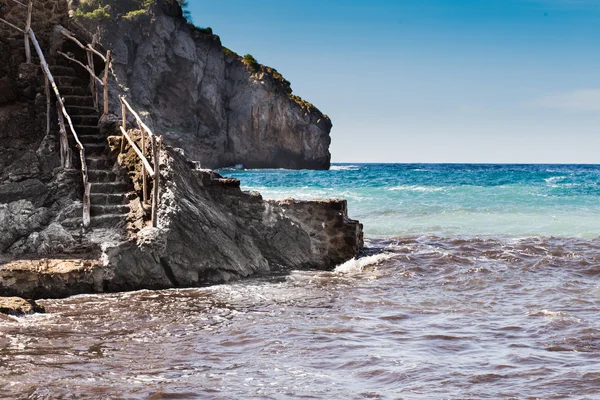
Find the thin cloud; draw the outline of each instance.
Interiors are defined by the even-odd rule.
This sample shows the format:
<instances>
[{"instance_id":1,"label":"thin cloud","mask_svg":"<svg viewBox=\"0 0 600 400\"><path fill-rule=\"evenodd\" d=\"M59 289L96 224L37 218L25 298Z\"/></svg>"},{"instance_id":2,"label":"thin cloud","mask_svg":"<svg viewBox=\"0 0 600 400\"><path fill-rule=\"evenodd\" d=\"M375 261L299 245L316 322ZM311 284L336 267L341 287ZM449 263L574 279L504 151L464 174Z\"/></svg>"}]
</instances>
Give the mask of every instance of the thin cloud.
<instances>
[{"instance_id":1,"label":"thin cloud","mask_svg":"<svg viewBox=\"0 0 600 400\"><path fill-rule=\"evenodd\" d=\"M550 109L568 112L596 112L600 111L600 89L582 89L564 93L558 93L544 96L534 100L530 104L534 106Z\"/></svg>"}]
</instances>

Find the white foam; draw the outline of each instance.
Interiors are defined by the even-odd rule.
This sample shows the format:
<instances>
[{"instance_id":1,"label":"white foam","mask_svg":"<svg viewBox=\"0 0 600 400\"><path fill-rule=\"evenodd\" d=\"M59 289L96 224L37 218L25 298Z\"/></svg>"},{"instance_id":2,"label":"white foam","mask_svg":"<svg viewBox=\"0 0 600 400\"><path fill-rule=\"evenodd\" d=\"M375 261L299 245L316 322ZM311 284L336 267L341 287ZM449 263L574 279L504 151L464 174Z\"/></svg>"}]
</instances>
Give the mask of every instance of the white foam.
<instances>
[{"instance_id":1,"label":"white foam","mask_svg":"<svg viewBox=\"0 0 600 400\"><path fill-rule=\"evenodd\" d=\"M356 170L360 170L360 167L355 165L334 165L330 167L331 172L332 171L345 171L349 170L353 171Z\"/></svg>"},{"instance_id":2,"label":"white foam","mask_svg":"<svg viewBox=\"0 0 600 400\"><path fill-rule=\"evenodd\" d=\"M372 265L376 265L384 261L394 257L394 254L387 253L375 254L377 255L368 256L357 259L352 259L336 267L335 270L336 273L349 273L362 272L365 267Z\"/></svg>"},{"instance_id":3,"label":"white foam","mask_svg":"<svg viewBox=\"0 0 600 400\"><path fill-rule=\"evenodd\" d=\"M412 185L410 186L404 185L400 185L402 186L398 186L390 188L387 190L394 191L404 191L425 192L434 192L443 191L444 189L445 188L435 187L428 187Z\"/></svg>"}]
</instances>

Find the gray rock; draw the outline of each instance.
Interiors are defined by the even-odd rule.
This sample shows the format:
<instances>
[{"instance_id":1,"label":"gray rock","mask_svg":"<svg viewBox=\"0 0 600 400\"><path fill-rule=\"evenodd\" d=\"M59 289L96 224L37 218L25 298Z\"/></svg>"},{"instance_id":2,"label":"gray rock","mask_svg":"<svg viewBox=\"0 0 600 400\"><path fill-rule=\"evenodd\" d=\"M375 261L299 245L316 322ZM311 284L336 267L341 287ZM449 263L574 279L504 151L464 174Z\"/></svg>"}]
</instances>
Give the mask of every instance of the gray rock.
<instances>
[{"instance_id":1,"label":"gray rock","mask_svg":"<svg viewBox=\"0 0 600 400\"><path fill-rule=\"evenodd\" d=\"M19 200L28 200L37 206L39 206L43 204L46 198L47 190L46 186L39 179L28 179L21 182L16 182L0 185L0 203L10 203Z\"/></svg>"},{"instance_id":2,"label":"gray rock","mask_svg":"<svg viewBox=\"0 0 600 400\"><path fill-rule=\"evenodd\" d=\"M144 22L123 20L106 22L101 33L101 42L107 49L111 49L120 84L129 87L128 98L138 110L146 110L151 117L146 121L149 126L164 135L168 144L183 148L189 158L200 162L205 168L216 168L241 164L249 168L295 168L328 169L330 164L329 152L331 123L330 119L313 106L292 95L289 85L275 70L262 66L248 66L239 56L226 54L219 38L209 30L200 30L191 26L163 0L152 8L152 14ZM115 94L119 87L112 81L111 109L119 114L121 107Z\"/></svg>"},{"instance_id":3,"label":"gray rock","mask_svg":"<svg viewBox=\"0 0 600 400\"><path fill-rule=\"evenodd\" d=\"M33 205L30 201L24 200L21 200L7 204L0 204L0 253L5 251L18 240L28 236L32 233L37 231L48 223L51 217L50 211L46 208L39 208Z\"/></svg>"}]
</instances>

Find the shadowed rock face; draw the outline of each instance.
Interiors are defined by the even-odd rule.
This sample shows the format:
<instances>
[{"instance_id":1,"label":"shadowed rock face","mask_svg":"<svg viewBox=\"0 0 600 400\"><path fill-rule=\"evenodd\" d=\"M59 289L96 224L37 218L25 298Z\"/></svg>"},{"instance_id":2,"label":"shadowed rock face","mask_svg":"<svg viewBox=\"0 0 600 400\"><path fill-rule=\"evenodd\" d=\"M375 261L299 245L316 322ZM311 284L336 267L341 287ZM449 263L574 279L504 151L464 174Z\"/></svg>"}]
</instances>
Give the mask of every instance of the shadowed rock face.
<instances>
[{"instance_id":1,"label":"shadowed rock face","mask_svg":"<svg viewBox=\"0 0 600 400\"><path fill-rule=\"evenodd\" d=\"M130 88L129 98L136 106L149 112L155 129L164 134L167 143L185 150L186 155L206 168L216 168L241 164L250 168L328 169L330 165L329 153L331 120L312 105L292 96L289 84L275 70L259 65L249 65L239 56L225 52L218 37L209 30L201 30L189 25L181 15L181 10L177 4L170 5L165 1L159 1L148 13L133 20L121 19L103 23L101 43L112 51L115 71L120 83ZM118 104L113 102L115 113L121 110Z\"/></svg>"}]
</instances>

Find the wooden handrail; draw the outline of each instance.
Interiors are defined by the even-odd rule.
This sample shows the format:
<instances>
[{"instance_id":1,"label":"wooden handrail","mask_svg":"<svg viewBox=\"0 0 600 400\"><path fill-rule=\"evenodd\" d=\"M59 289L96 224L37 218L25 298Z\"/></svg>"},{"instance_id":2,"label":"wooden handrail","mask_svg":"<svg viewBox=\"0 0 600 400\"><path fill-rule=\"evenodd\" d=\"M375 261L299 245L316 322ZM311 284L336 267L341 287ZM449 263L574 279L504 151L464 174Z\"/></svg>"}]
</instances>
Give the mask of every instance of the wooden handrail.
<instances>
[{"instance_id":1,"label":"wooden handrail","mask_svg":"<svg viewBox=\"0 0 600 400\"><path fill-rule=\"evenodd\" d=\"M157 228L158 222L157 217L158 211L160 176L160 146L163 138L155 136L148 126L143 122L138 114L126 100L124 96L119 96L122 107L122 125L120 129L124 138L129 142L142 163L144 202L147 198L146 170L154 180L152 200L152 226ZM88 228L91 222L90 212L91 208L90 201L91 184L89 183L87 166L85 158L85 149L77 134L55 81L50 70L34 32L31 28L31 6L33 1L29 0L27 28L24 30L1 18L0 21L23 33L26 39L26 50L31 40L40 59L40 63L45 76L46 84L46 94L49 102L48 86L52 87L57 99L58 118L61 137L61 161L65 169L70 163L70 153L67 140L64 119L68 122L69 127L79 149L84 190L83 201L83 227ZM108 50L106 58L90 45L85 46L65 29L63 27L60 32L66 37L73 41L88 53L88 63L93 65L90 61L91 53L98 55L105 63L104 79L100 80L95 74L94 69L59 51L62 56L82 66L91 76L93 85L100 83L104 89L104 113L108 114L108 75L110 66L111 54ZM126 131L127 109L133 114L140 128L143 144L146 132L151 140L151 148L154 166L151 166L143 152L131 138ZM121 152L124 152L124 139L121 143ZM112 69L111 74L116 78ZM22 5L16 0L12 0ZM145 144L143 146L145 152Z\"/></svg>"},{"instance_id":2,"label":"wooden handrail","mask_svg":"<svg viewBox=\"0 0 600 400\"><path fill-rule=\"evenodd\" d=\"M125 138L126 138L132 147L133 149L141 160L144 166L148 172L151 177L154 177L155 174L153 169L142 152L136 144L127 133L125 129L121 126L120 125L120 129Z\"/></svg>"},{"instance_id":3,"label":"wooden handrail","mask_svg":"<svg viewBox=\"0 0 600 400\"><path fill-rule=\"evenodd\" d=\"M2 18L0 18L0 22L2 22L6 24L14 29L15 29L22 33L25 33L25 30L20 28L17 26L13 24Z\"/></svg>"},{"instance_id":4,"label":"wooden handrail","mask_svg":"<svg viewBox=\"0 0 600 400\"><path fill-rule=\"evenodd\" d=\"M133 115L140 126L140 128L146 131L150 137L155 136L150 129L141 119L139 115L135 112L130 104L126 101L125 96L120 96L121 101Z\"/></svg>"},{"instance_id":5,"label":"wooden handrail","mask_svg":"<svg viewBox=\"0 0 600 400\"><path fill-rule=\"evenodd\" d=\"M27 10L26 26L24 35L25 43L26 62L31 64L31 53L29 39L30 34L31 30L31 22L33 6L33 0L29 0Z\"/></svg>"},{"instance_id":6,"label":"wooden handrail","mask_svg":"<svg viewBox=\"0 0 600 400\"><path fill-rule=\"evenodd\" d=\"M91 78L95 78L95 79L99 84L103 86L104 85L103 81L96 76L91 69L91 68L85 65L79 61L75 59L60 51L56 52L69 60L76 63L85 69L89 73Z\"/></svg>"},{"instance_id":7,"label":"wooden handrail","mask_svg":"<svg viewBox=\"0 0 600 400\"><path fill-rule=\"evenodd\" d=\"M28 6L24 4L19 1L15 0L11 0L15 3L22 6L22 7L27 8Z\"/></svg>"},{"instance_id":8,"label":"wooden handrail","mask_svg":"<svg viewBox=\"0 0 600 400\"><path fill-rule=\"evenodd\" d=\"M80 156L84 191L83 206L83 225L85 228L89 227L91 221L90 212L90 195L91 185L88 180L88 172L85 157L85 148L79 139L61 96L59 90L51 73L38 41L33 30L29 29L29 38L33 44L40 60L41 66L56 96L60 108L64 117L68 123L70 129L80 151Z\"/></svg>"},{"instance_id":9,"label":"wooden handrail","mask_svg":"<svg viewBox=\"0 0 600 400\"><path fill-rule=\"evenodd\" d=\"M61 27L60 32L61 34L72 41L80 47L81 49L92 52L102 59L105 63L106 62L106 58L103 54L96 50L89 43L87 46L83 45L80 41L73 36L70 31L69 31L63 27Z\"/></svg>"},{"instance_id":10,"label":"wooden handrail","mask_svg":"<svg viewBox=\"0 0 600 400\"><path fill-rule=\"evenodd\" d=\"M146 170L154 181L153 185L152 202L152 212L151 219L153 228L158 226L158 208L160 180L160 146L162 141L162 137L158 137L152 133L149 127L145 124L127 101L124 96L119 96L122 108L122 125L120 129L123 135L121 143L121 152L124 152L124 147L125 139L129 142L136 153L142 161L142 182L143 200L146 201L148 196L147 191L147 187ZM142 137L142 151L139 148L127 133L126 129L127 125L127 109L133 114L140 128ZM144 155L146 149L145 144L145 134L147 133L150 140L153 162L153 168Z\"/></svg>"}]
</instances>

